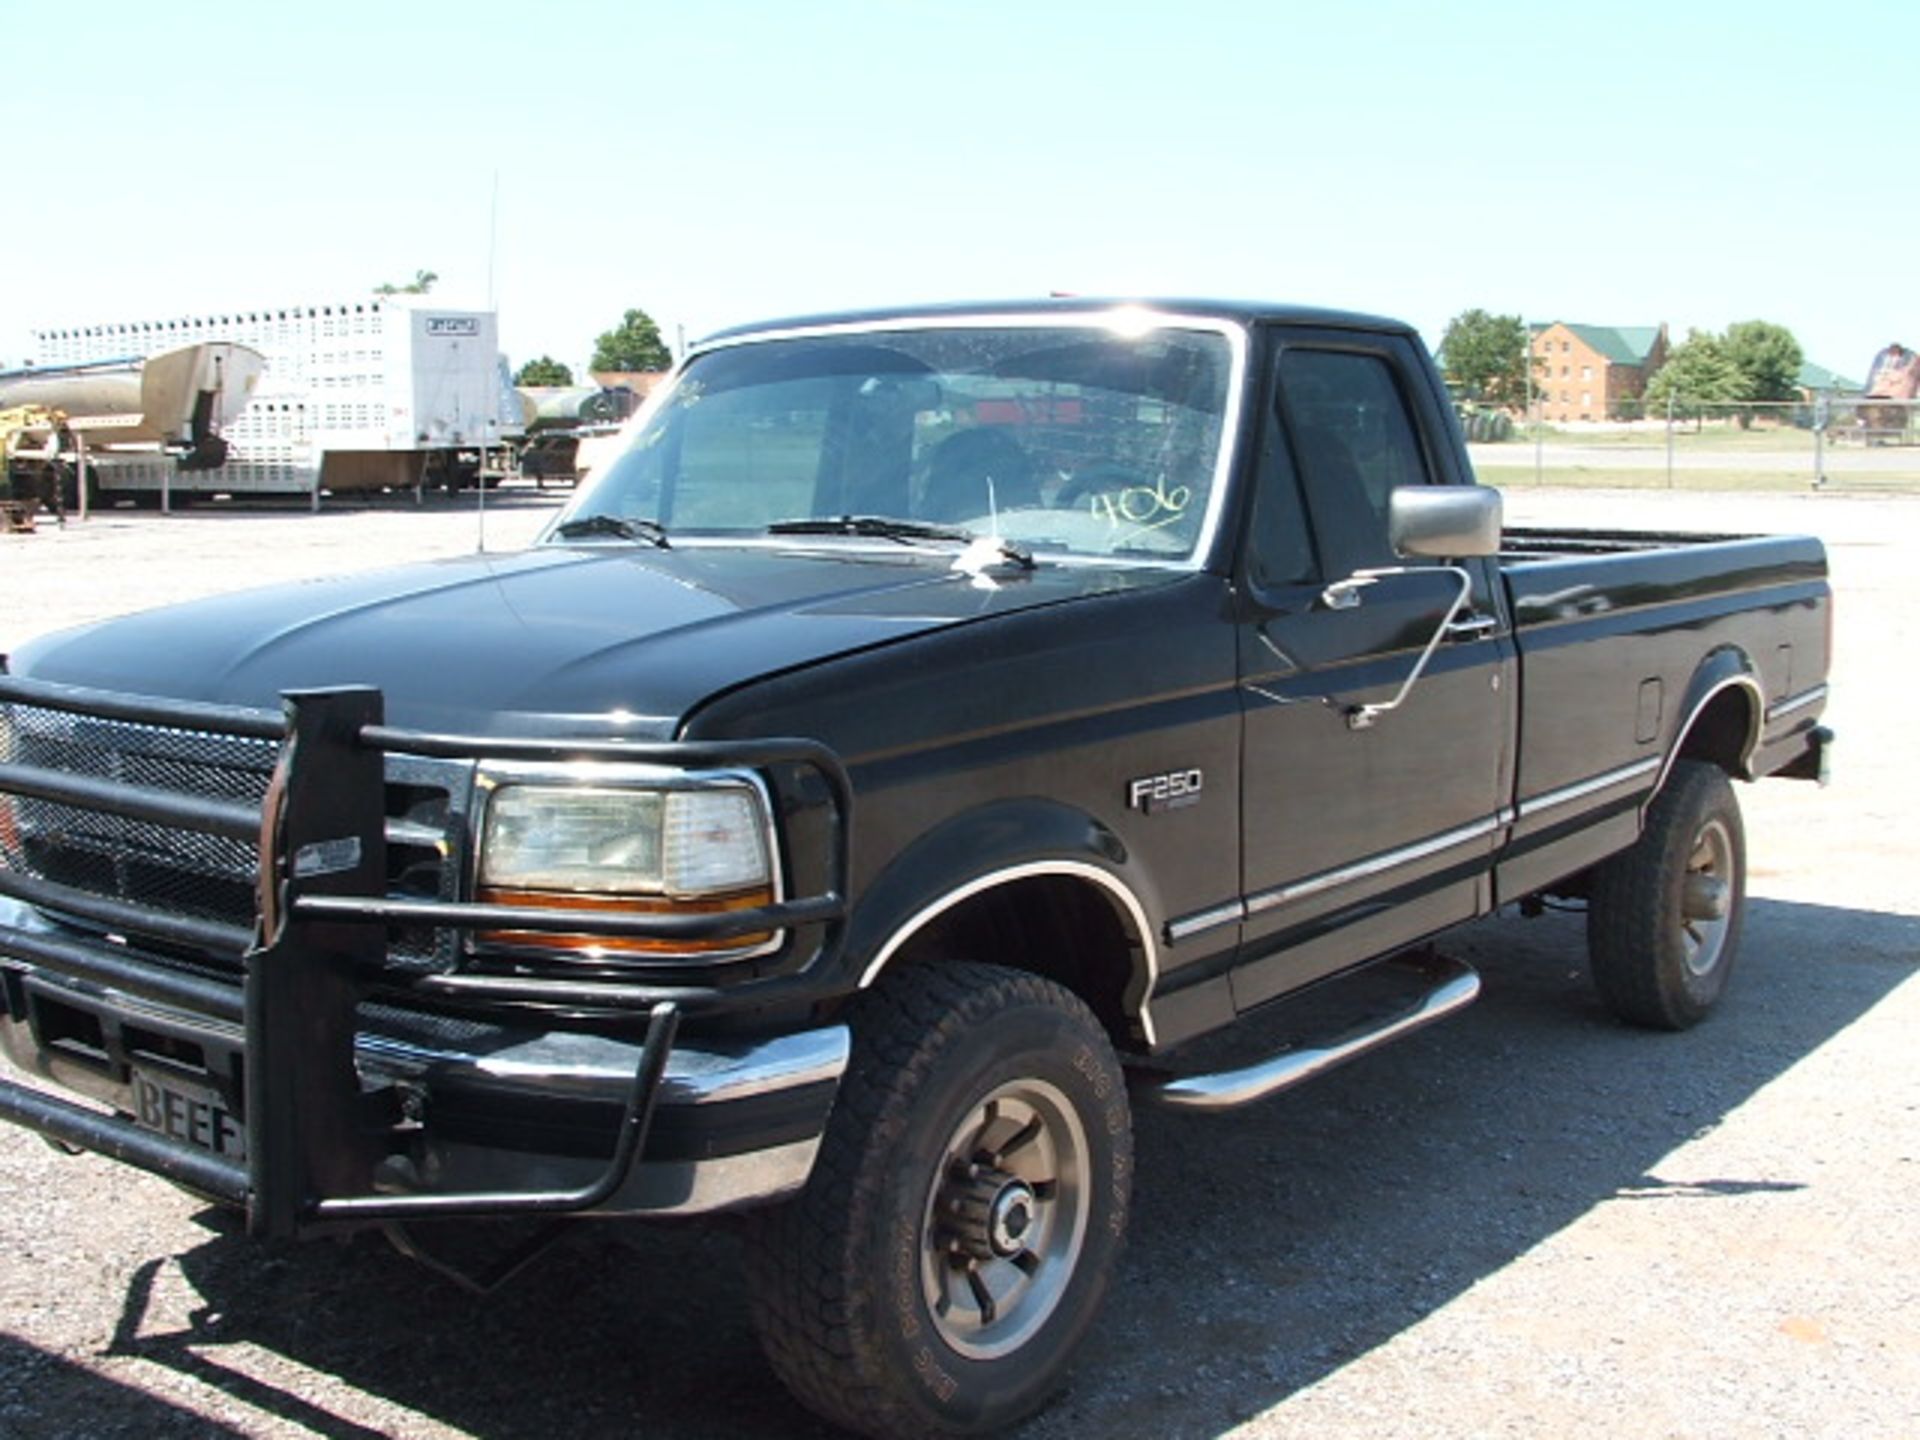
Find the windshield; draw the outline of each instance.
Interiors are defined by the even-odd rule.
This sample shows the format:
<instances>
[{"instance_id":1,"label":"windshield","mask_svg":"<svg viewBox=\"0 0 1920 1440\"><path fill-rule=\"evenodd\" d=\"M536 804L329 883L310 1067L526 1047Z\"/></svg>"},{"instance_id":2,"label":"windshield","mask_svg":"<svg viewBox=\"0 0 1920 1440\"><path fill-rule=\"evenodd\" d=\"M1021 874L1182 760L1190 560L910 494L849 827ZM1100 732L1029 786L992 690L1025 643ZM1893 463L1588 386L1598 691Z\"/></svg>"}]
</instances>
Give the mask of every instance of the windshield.
<instances>
[{"instance_id":1,"label":"windshield","mask_svg":"<svg viewBox=\"0 0 1920 1440\"><path fill-rule=\"evenodd\" d=\"M942 531L1001 537L1042 553L1188 559L1200 537L1219 465L1233 356L1226 334L1209 330L1155 329L1141 335L1088 326L935 328L831 333L734 344L695 357L670 395L569 513L572 523L597 514L658 525L673 537L835 534L873 539L892 520L898 536L925 539ZM860 526L805 525L848 518Z\"/></svg>"}]
</instances>

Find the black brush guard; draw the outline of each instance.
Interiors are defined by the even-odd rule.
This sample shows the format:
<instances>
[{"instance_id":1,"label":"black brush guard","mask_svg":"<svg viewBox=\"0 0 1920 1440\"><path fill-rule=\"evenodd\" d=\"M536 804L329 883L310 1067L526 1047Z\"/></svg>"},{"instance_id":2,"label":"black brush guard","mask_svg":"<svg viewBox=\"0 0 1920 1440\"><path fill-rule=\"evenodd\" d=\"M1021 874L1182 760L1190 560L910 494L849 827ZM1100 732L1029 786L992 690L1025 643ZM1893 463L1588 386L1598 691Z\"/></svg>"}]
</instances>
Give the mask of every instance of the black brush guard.
<instances>
[{"instance_id":1,"label":"black brush guard","mask_svg":"<svg viewBox=\"0 0 1920 1440\"><path fill-rule=\"evenodd\" d=\"M283 714L158 701L0 676L0 700L120 722L279 742L279 758L263 809L0 761L0 796L25 796L259 845L259 923L251 934L230 924L177 916L0 868L0 894L110 931L162 944L244 954L240 986L155 963L112 941L0 925L0 967L13 957L49 973L243 1028L245 1164L190 1148L122 1118L0 1078L0 1118L72 1147L107 1155L246 1210L253 1233L285 1237L328 1226L461 1216L554 1215L594 1209L618 1192L641 1154L681 1014L689 1007L811 999L825 992L813 965L724 987L684 987L497 975L423 974L389 965L385 927L395 920L450 928L579 932L579 911L389 898L386 892L384 754L388 752L461 759L611 760L683 767L800 767L824 780L833 811L829 884L817 895L738 911L687 916L636 913L593 917L597 934L695 940L822 926L821 955L843 920L850 788L839 760L818 742L782 739L651 744L575 743L436 735L386 727L380 692L359 687L285 694ZM576 1190L508 1193L374 1193L369 1177L380 1156L364 1125L364 1100L354 1062L357 1006L372 992L646 1016L645 1038L610 1159L599 1178Z\"/></svg>"}]
</instances>

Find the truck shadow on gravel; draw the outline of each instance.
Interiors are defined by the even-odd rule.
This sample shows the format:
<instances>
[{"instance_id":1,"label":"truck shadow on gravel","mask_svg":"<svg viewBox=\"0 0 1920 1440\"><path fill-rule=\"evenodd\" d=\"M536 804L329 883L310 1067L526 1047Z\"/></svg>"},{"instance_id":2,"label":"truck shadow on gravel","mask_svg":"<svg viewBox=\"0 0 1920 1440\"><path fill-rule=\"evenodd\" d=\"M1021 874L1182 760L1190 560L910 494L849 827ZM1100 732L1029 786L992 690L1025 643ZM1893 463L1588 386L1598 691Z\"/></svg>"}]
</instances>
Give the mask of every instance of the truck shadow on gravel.
<instances>
[{"instance_id":1,"label":"truck shadow on gravel","mask_svg":"<svg viewBox=\"0 0 1920 1440\"><path fill-rule=\"evenodd\" d=\"M121 1437L151 1440L155 1437L192 1436L202 1440L238 1440L242 1432L206 1418L193 1410L124 1385L14 1337L0 1332L0 1376L6 1376L6 1393L0 1395L0 1436L28 1438L77 1433L61 1425L41 1423L46 1416L89 1416L87 1435L93 1440Z\"/></svg>"},{"instance_id":2,"label":"truck shadow on gravel","mask_svg":"<svg viewBox=\"0 0 1920 1440\"><path fill-rule=\"evenodd\" d=\"M1718 1015L1686 1036L1649 1035L1614 1023L1587 987L1579 916L1492 920L1452 937L1446 949L1483 969L1487 991L1465 1014L1263 1106L1210 1119L1141 1110L1132 1244L1098 1329L1061 1400L1022 1435L1212 1436L1268 1408L1405 1330L1608 1199L1683 1194L1701 1199L1798 1189L1797 1168L1671 1185L1658 1174L1663 1156L1721 1121L1767 1083L1852 1023L1920 967L1920 919L1757 899L1750 908L1739 977ZM479 1299L389 1252L380 1241L269 1247L223 1232L185 1254L144 1265L130 1287L114 1352L169 1366L318 1435L352 1440L434 1421L490 1440L567 1435L810 1437L836 1434L799 1411L762 1365L747 1317L734 1234L722 1224L660 1228L587 1227L502 1291ZM205 1303L182 1330L152 1334L141 1322L160 1266L177 1265ZM245 1344L294 1362L313 1378L270 1383L225 1362L224 1349ZM397 1412L373 1428L333 1408L339 1385Z\"/></svg>"}]
</instances>

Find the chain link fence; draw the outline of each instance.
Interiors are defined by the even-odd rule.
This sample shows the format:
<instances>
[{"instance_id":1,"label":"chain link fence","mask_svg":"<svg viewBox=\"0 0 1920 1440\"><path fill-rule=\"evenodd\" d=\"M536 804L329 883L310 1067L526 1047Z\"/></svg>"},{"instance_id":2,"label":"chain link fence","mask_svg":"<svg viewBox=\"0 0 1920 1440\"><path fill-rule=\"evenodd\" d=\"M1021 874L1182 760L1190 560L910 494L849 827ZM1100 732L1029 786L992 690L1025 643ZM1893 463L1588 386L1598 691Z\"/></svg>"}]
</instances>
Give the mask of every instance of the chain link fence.
<instances>
[{"instance_id":1,"label":"chain link fence","mask_svg":"<svg viewBox=\"0 0 1920 1440\"><path fill-rule=\"evenodd\" d=\"M1672 415L1557 424L1481 409L1461 413L1477 472L1486 483L1633 488L1764 490L1824 489L1869 493L1920 493L1920 401L1821 397L1810 401L1766 404L1675 403Z\"/></svg>"}]
</instances>

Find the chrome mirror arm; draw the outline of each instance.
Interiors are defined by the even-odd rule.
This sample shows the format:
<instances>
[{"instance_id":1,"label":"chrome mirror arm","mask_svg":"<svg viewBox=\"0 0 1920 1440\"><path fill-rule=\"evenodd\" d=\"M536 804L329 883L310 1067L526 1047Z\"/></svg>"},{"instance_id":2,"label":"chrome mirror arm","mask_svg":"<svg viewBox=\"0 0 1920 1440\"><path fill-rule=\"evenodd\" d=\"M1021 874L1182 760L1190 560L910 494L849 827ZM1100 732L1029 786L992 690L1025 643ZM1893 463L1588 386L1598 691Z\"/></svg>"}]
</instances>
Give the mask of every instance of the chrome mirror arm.
<instances>
[{"instance_id":1,"label":"chrome mirror arm","mask_svg":"<svg viewBox=\"0 0 1920 1440\"><path fill-rule=\"evenodd\" d=\"M1387 702L1351 706L1345 711L1348 728L1357 731L1371 728L1381 715L1391 712L1402 704L1424 672L1442 640L1471 595L1474 576L1460 566L1438 567L1400 567L1359 571L1350 579L1328 587L1322 596L1330 608L1350 608L1359 603L1358 587L1391 576L1413 573L1431 573L1435 570L1451 575L1459 582L1459 588L1441 621L1397 693ZM1345 598L1343 603L1333 598L1337 591Z\"/></svg>"},{"instance_id":2,"label":"chrome mirror arm","mask_svg":"<svg viewBox=\"0 0 1920 1440\"><path fill-rule=\"evenodd\" d=\"M1381 578L1407 573L1407 567L1389 567L1380 569L1361 569L1344 579L1328 584L1320 594L1320 604L1324 609L1338 611L1354 609L1360 606L1362 598L1361 592Z\"/></svg>"}]
</instances>

